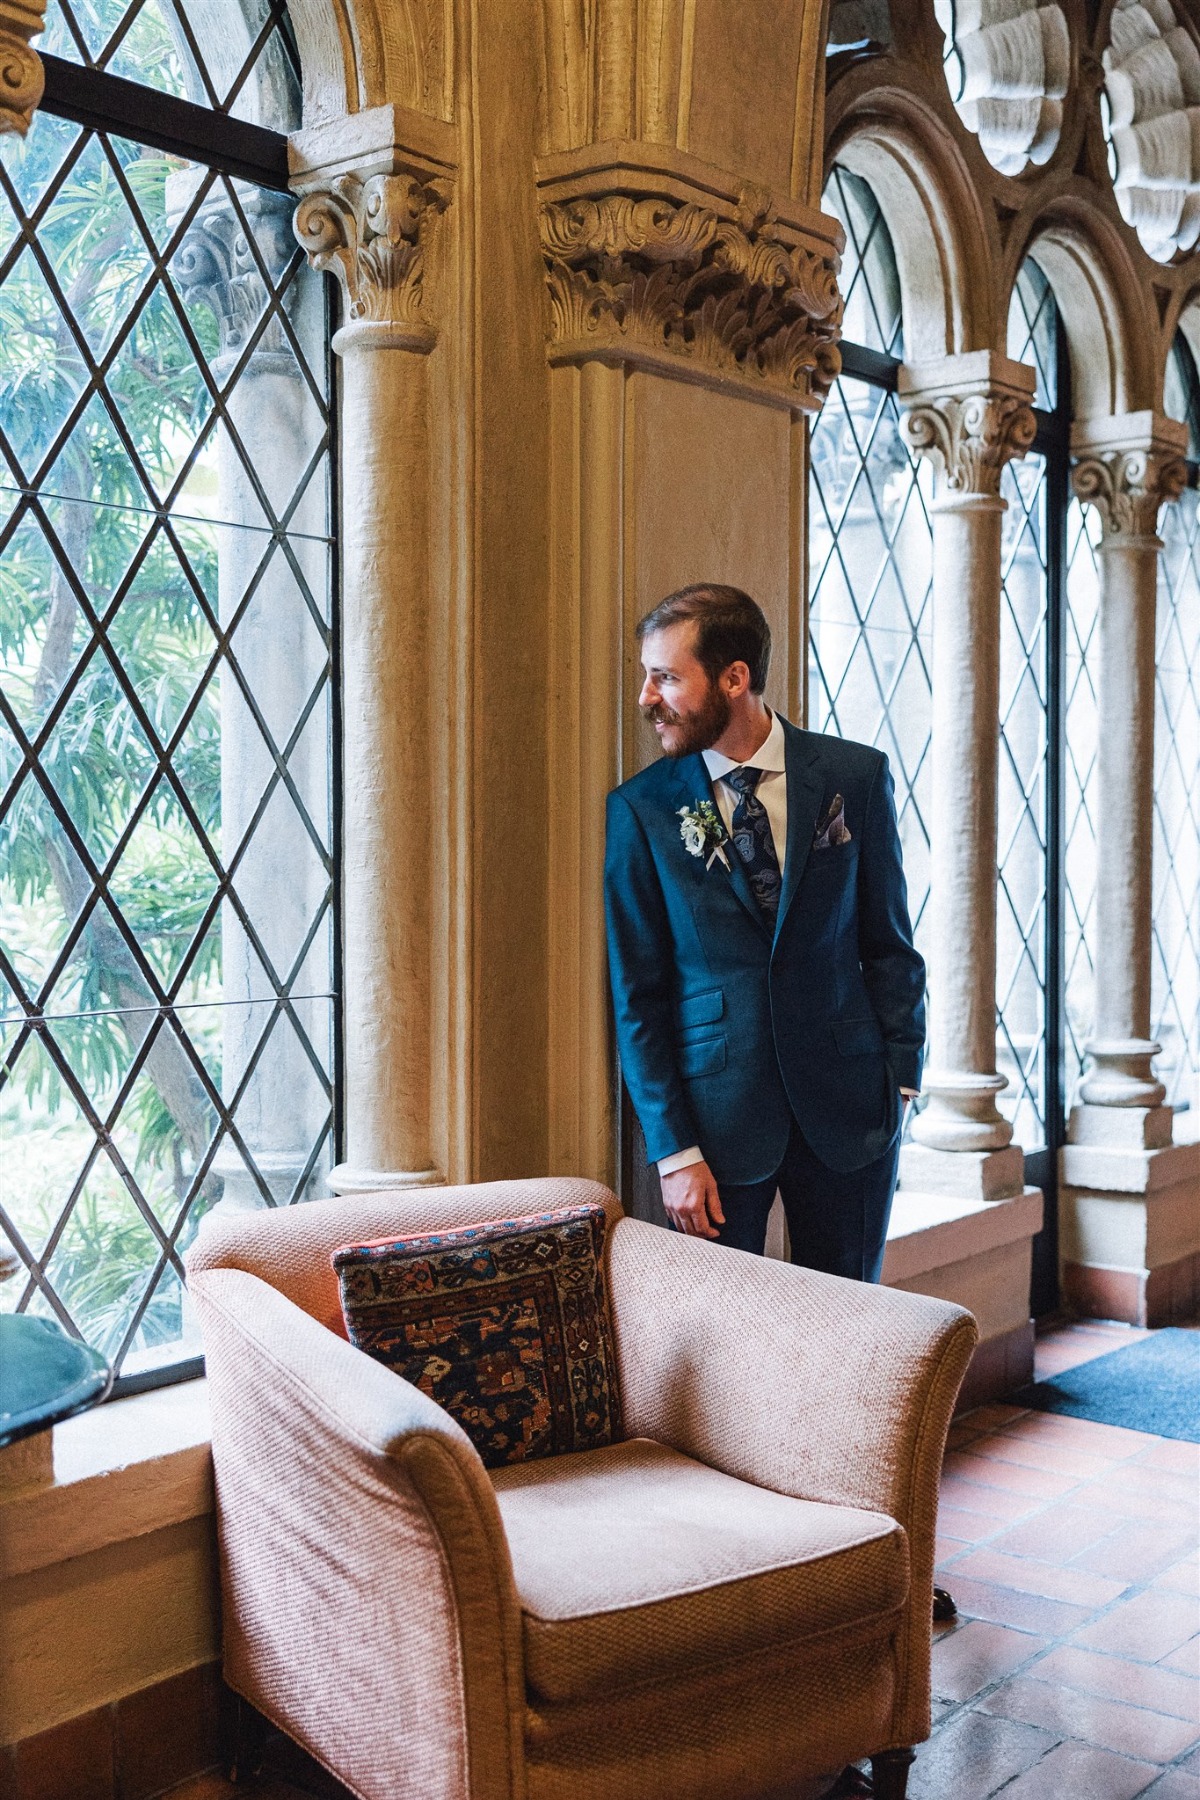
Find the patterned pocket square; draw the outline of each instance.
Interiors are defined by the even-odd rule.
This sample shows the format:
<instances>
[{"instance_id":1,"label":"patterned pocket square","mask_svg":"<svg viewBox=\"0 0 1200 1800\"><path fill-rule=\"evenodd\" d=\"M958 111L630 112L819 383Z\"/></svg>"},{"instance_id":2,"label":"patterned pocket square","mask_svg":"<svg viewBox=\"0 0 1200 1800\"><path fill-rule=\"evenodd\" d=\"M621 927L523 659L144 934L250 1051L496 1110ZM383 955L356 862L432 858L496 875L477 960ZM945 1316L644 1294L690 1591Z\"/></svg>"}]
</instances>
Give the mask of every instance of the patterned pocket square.
<instances>
[{"instance_id":1,"label":"patterned pocket square","mask_svg":"<svg viewBox=\"0 0 1200 1800\"><path fill-rule=\"evenodd\" d=\"M846 824L844 813L844 797L838 792L833 797L824 813L817 822L812 845L813 850L822 850L840 846L851 841L851 834Z\"/></svg>"}]
</instances>

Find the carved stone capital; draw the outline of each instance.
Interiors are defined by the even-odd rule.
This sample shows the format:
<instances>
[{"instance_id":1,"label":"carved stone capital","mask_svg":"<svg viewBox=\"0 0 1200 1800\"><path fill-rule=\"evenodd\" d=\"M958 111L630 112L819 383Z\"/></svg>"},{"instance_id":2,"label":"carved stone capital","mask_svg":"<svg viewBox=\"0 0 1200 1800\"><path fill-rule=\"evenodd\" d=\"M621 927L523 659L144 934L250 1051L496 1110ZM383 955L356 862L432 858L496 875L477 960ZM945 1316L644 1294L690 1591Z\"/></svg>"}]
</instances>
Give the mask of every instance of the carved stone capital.
<instances>
[{"instance_id":1,"label":"carved stone capital","mask_svg":"<svg viewBox=\"0 0 1200 1800\"><path fill-rule=\"evenodd\" d=\"M31 47L31 40L42 31L44 24L44 0L0 0L0 134L13 133L23 136L27 131L34 112L42 97L44 81L41 59Z\"/></svg>"},{"instance_id":2,"label":"carved stone capital","mask_svg":"<svg viewBox=\"0 0 1200 1800\"><path fill-rule=\"evenodd\" d=\"M413 348L431 349L437 335L423 312L423 293L430 222L449 204L448 184L407 173L372 174L366 178L350 173L337 176L328 185L305 195L296 209L294 229L315 270L335 272L343 289L349 322L400 326L404 342Z\"/></svg>"},{"instance_id":3,"label":"carved stone capital","mask_svg":"<svg viewBox=\"0 0 1200 1800\"><path fill-rule=\"evenodd\" d=\"M225 196L204 205L188 228L172 261L172 273L186 302L197 300L207 304L219 322L220 352L215 365L240 358L256 331L270 297L266 278L277 285L295 252L292 228L292 203L289 196L255 188L238 196L253 245L240 215ZM273 315L256 339L253 363L261 372L264 358L282 357L281 367L293 369L280 320ZM172 197L168 190L168 212Z\"/></svg>"},{"instance_id":4,"label":"carved stone capital","mask_svg":"<svg viewBox=\"0 0 1200 1800\"><path fill-rule=\"evenodd\" d=\"M1074 459L1072 478L1077 499L1098 509L1105 541L1155 536L1160 505L1178 498L1186 482L1187 426L1163 415L1150 411L1077 421L1071 428L1071 448Z\"/></svg>"},{"instance_id":5,"label":"carved stone capital","mask_svg":"<svg viewBox=\"0 0 1200 1800\"><path fill-rule=\"evenodd\" d=\"M1072 470L1073 491L1081 503L1094 505L1100 517L1104 540L1130 536L1154 538L1160 509L1164 503L1177 500L1187 482L1187 469L1183 456L1172 450L1141 448L1109 451L1077 459Z\"/></svg>"},{"instance_id":6,"label":"carved stone capital","mask_svg":"<svg viewBox=\"0 0 1200 1800\"><path fill-rule=\"evenodd\" d=\"M911 452L929 457L938 472L939 503L944 506L979 499L998 501L1002 469L1011 458L1023 456L1032 444L1037 429L1031 405L1035 379L1033 370L989 350L963 353L921 366L905 365L899 372L899 397L905 412L902 429Z\"/></svg>"},{"instance_id":7,"label":"carved stone capital","mask_svg":"<svg viewBox=\"0 0 1200 1800\"><path fill-rule=\"evenodd\" d=\"M1011 458L1023 456L1034 440L1036 425L1032 409L1024 398L1010 394L985 391L967 394L944 394L911 407L903 416L903 433L912 453L927 455L937 468L945 492L957 496L998 496L1003 467Z\"/></svg>"},{"instance_id":8,"label":"carved stone capital","mask_svg":"<svg viewBox=\"0 0 1200 1800\"><path fill-rule=\"evenodd\" d=\"M540 234L550 306L549 337L552 360L599 355L646 362L746 385L808 411L819 408L840 369L839 335L842 312L836 249L827 238L806 239L796 227L779 222L768 195L747 187L727 210L709 193L702 202L681 197L678 182L675 193L594 192L545 202L540 210Z\"/></svg>"}]
</instances>

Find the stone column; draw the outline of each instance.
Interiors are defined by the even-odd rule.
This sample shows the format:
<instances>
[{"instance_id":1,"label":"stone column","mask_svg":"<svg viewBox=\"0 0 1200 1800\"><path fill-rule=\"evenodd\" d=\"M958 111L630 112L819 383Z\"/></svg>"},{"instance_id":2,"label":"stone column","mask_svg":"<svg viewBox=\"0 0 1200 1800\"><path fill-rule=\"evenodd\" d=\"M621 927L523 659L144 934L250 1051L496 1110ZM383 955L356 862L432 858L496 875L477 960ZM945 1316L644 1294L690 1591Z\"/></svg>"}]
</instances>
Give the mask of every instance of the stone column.
<instances>
[{"instance_id":1,"label":"stone column","mask_svg":"<svg viewBox=\"0 0 1200 1800\"><path fill-rule=\"evenodd\" d=\"M988 352L976 352L900 373L906 438L914 452L930 456L937 472L933 508L933 578L934 582L930 968L931 1024L925 1110L916 1118L903 1158L903 1186L997 1198L1021 1192L1024 1159L995 1103L1007 1080L995 1069L997 807L1002 516L1007 505L998 492L1004 463L1027 450L1033 439L1032 371Z\"/></svg>"},{"instance_id":2,"label":"stone column","mask_svg":"<svg viewBox=\"0 0 1200 1800\"><path fill-rule=\"evenodd\" d=\"M1160 1047L1151 1038L1152 899L1156 596L1161 541L1155 533L1160 506L1178 498L1185 481L1186 427L1153 413L1079 422L1072 430L1075 495L1100 515L1097 872L1094 936L1095 1007L1088 1068L1071 1112L1060 1165L1062 1279L1065 1296L1078 1312L1158 1325L1192 1313L1200 1270L1200 1143L1173 1143L1172 1115L1151 1064Z\"/></svg>"},{"instance_id":3,"label":"stone column","mask_svg":"<svg viewBox=\"0 0 1200 1800\"><path fill-rule=\"evenodd\" d=\"M395 151L368 166L335 172L325 183L305 178L306 194L296 213L296 233L316 269L334 271L343 290L345 322L332 341L341 369L341 558L343 698L343 872L342 899L345 1161L332 1171L329 1183L338 1194L438 1183L432 1147L432 793L436 786L429 711L427 358L437 339L422 304L428 236L448 193L436 169Z\"/></svg>"},{"instance_id":4,"label":"stone column","mask_svg":"<svg viewBox=\"0 0 1200 1800\"><path fill-rule=\"evenodd\" d=\"M1156 597L1159 554L1164 546L1155 532L1160 505L1178 498L1185 483L1186 428L1172 421L1143 414L1077 425L1072 432L1075 495L1099 512L1103 533L1099 549L1099 687L1097 877L1094 942L1095 1004L1093 1035L1087 1046L1092 1064L1079 1089L1084 1107L1116 1107L1160 1114L1165 1091L1150 1067L1159 1046L1151 1041L1151 949ZM1161 1133L1163 1122L1138 1119L1138 1125Z\"/></svg>"}]
</instances>

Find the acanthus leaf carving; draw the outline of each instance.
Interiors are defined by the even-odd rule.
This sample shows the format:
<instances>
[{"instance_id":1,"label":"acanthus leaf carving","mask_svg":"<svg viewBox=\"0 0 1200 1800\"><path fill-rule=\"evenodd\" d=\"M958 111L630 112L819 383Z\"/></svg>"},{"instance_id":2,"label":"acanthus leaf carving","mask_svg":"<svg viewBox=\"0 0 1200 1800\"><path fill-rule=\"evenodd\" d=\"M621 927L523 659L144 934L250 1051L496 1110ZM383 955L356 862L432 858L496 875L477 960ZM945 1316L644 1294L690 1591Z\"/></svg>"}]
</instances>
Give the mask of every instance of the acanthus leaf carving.
<instances>
[{"instance_id":1,"label":"acanthus leaf carving","mask_svg":"<svg viewBox=\"0 0 1200 1800\"><path fill-rule=\"evenodd\" d=\"M433 335L422 311L427 237L430 222L448 203L448 190L442 182L404 174L378 174L365 178L347 173L302 199L295 213L294 231L315 270L334 272L343 288L350 322L394 322Z\"/></svg>"},{"instance_id":2,"label":"acanthus leaf carving","mask_svg":"<svg viewBox=\"0 0 1200 1800\"><path fill-rule=\"evenodd\" d=\"M698 203L657 196L637 198L621 193L544 204L540 218L541 241L550 301L550 337L555 347L641 349L690 361L693 366L738 377L782 393L802 406L820 405L840 370L839 335L842 309L835 253L783 240L775 225L767 196L747 188L732 219Z\"/></svg>"},{"instance_id":3,"label":"acanthus leaf carving","mask_svg":"<svg viewBox=\"0 0 1200 1800\"><path fill-rule=\"evenodd\" d=\"M41 59L30 43L44 28L44 0L0 0L0 134L25 135L44 91L44 75Z\"/></svg>"},{"instance_id":4,"label":"acanthus leaf carving","mask_svg":"<svg viewBox=\"0 0 1200 1800\"><path fill-rule=\"evenodd\" d=\"M1161 505L1178 499L1188 479L1185 459L1176 452L1140 448L1116 450L1079 457L1072 469L1073 490L1081 503L1094 505L1100 517L1104 540L1125 536L1155 536Z\"/></svg>"},{"instance_id":5,"label":"acanthus leaf carving","mask_svg":"<svg viewBox=\"0 0 1200 1800\"><path fill-rule=\"evenodd\" d=\"M186 231L170 266L186 304L199 299L212 310L219 327L220 359L240 357L252 341L259 368L264 356L284 357L286 366L292 366L285 333L276 310L267 317L272 292L282 278L295 251L291 227L291 205L288 196L260 188L239 197L240 212L225 198L204 205Z\"/></svg>"},{"instance_id":6,"label":"acanthus leaf carving","mask_svg":"<svg viewBox=\"0 0 1200 1800\"><path fill-rule=\"evenodd\" d=\"M903 432L911 452L928 456L938 471L945 490L956 496L998 496L1003 467L1011 458L1023 456L1033 443L1037 425L1030 404L1014 394L983 391L965 394L949 394L917 404L903 414Z\"/></svg>"}]
</instances>

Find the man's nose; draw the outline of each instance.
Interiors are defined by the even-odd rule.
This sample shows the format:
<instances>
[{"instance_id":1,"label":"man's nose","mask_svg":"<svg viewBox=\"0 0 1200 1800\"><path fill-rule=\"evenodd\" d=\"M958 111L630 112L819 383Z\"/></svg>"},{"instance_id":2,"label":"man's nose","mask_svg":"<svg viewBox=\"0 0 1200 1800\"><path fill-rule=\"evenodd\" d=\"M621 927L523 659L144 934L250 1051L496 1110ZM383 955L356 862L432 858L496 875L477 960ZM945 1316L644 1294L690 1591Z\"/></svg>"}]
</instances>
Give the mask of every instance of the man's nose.
<instances>
[{"instance_id":1,"label":"man's nose","mask_svg":"<svg viewBox=\"0 0 1200 1800\"><path fill-rule=\"evenodd\" d=\"M660 697L657 689L651 677L647 675L644 680L639 697L639 705L644 708L656 704Z\"/></svg>"}]
</instances>

